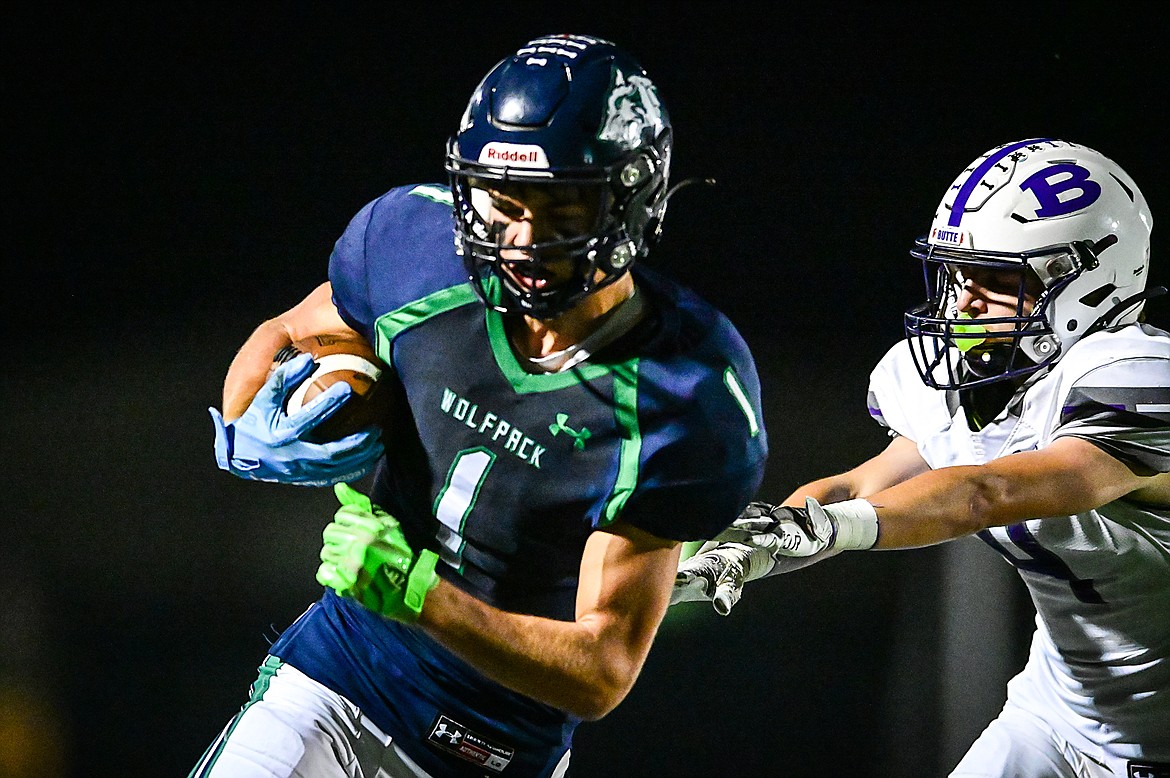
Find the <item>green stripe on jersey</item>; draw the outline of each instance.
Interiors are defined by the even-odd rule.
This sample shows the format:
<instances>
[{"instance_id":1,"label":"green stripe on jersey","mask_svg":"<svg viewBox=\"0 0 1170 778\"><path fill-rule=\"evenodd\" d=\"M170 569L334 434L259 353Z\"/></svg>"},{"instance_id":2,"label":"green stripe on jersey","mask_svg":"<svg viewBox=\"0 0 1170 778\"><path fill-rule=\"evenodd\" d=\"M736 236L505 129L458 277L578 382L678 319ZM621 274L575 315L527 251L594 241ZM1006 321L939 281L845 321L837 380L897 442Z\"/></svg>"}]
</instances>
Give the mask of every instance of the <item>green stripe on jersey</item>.
<instances>
[{"instance_id":1,"label":"green stripe on jersey","mask_svg":"<svg viewBox=\"0 0 1170 778\"><path fill-rule=\"evenodd\" d=\"M604 376L611 369L605 365L590 364L587 360L566 371L553 373L529 373L523 369L511 345L504 327L503 317L497 311L486 309L486 326L493 354L501 372L517 393L522 394L556 390L572 386Z\"/></svg>"},{"instance_id":2,"label":"green stripe on jersey","mask_svg":"<svg viewBox=\"0 0 1170 778\"><path fill-rule=\"evenodd\" d=\"M614 380L615 418L618 428L625 431L620 447L618 473L613 491L607 501L600 526L606 526L614 521L637 486L642 439L637 414L639 362L636 358L613 368Z\"/></svg>"},{"instance_id":3,"label":"green stripe on jersey","mask_svg":"<svg viewBox=\"0 0 1170 778\"><path fill-rule=\"evenodd\" d=\"M480 302L478 297L469 282L437 291L380 316L375 322L375 330L377 339L376 350L379 357L388 365L392 365L392 342L397 335L435 315L472 303Z\"/></svg>"},{"instance_id":4,"label":"green stripe on jersey","mask_svg":"<svg viewBox=\"0 0 1170 778\"><path fill-rule=\"evenodd\" d=\"M745 389L731 366L724 370L724 382L733 397L739 405L748 422L751 436L756 437L760 432L759 424Z\"/></svg>"},{"instance_id":5,"label":"green stripe on jersey","mask_svg":"<svg viewBox=\"0 0 1170 778\"><path fill-rule=\"evenodd\" d=\"M420 185L413 188L408 195L420 196L452 207L454 203L452 193L446 188L433 185Z\"/></svg>"}]
</instances>

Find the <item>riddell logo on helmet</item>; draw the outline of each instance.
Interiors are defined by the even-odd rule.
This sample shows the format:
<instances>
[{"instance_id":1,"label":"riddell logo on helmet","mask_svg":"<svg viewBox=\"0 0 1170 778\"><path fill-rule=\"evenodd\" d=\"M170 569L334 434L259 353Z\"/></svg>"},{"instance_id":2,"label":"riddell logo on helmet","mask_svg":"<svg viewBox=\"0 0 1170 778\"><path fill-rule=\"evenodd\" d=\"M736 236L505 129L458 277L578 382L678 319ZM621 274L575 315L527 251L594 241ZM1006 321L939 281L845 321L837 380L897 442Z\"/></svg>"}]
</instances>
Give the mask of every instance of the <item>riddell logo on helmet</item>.
<instances>
[{"instance_id":1,"label":"riddell logo on helmet","mask_svg":"<svg viewBox=\"0 0 1170 778\"><path fill-rule=\"evenodd\" d=\"M529 144L517 144L501 142L490 142L483 147L479 156L480 163L530 168L548 168L547 157L543 148L537 145Z\"/></svg>"}]
</instances>

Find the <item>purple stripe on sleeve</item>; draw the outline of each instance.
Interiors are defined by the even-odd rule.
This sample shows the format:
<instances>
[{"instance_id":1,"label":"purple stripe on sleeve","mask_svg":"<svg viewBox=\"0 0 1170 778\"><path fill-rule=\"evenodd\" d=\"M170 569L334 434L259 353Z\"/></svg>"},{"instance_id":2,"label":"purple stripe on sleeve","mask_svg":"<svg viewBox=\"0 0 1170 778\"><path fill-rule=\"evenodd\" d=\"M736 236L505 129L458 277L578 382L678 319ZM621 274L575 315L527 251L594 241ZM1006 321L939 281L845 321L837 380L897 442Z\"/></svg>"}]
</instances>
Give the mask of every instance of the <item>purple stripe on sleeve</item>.
<instances>
[{"instance_id":1,"label":"purple stripe on sleeve","mask_svg":"<svg viewBox=\"0 0 1170 778\"><path fill-rule=\"evenodd\" d=\"M1108 407L1118 411L1126 411L1131 409L1124 404L1102 403L1092 403L1097 407ZM1084 406L1080 404L1075 405L1066 405L1062 407L1062 417L1069 415L1074 411Z\"/></svg>"}]
</instances>

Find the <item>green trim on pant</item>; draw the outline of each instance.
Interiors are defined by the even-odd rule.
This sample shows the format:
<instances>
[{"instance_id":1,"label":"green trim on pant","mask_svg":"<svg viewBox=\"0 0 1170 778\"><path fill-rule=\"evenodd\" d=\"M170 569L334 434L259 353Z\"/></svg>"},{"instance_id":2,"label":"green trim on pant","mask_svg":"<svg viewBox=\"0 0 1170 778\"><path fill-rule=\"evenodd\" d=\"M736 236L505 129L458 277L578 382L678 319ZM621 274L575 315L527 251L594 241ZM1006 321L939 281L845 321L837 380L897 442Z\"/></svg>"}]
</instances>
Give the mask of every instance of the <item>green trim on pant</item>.
<instances>
[{"instance_id":1,"label":"green trim on pant","mask_svg":"<svg viewBox=\"0 0 1170 778\"><path fill-rule=\"evenodd\" d=\"M269 655L258 669L259 673L257 679L250 688L250 697L248 701L228 724L215 741L210 745L187 778L196 778L207 775L218 759L233 731L242 717L252 705L262 700L269 687L272 678L283 665L283 660Z\"/></svg>"}]
</instances>

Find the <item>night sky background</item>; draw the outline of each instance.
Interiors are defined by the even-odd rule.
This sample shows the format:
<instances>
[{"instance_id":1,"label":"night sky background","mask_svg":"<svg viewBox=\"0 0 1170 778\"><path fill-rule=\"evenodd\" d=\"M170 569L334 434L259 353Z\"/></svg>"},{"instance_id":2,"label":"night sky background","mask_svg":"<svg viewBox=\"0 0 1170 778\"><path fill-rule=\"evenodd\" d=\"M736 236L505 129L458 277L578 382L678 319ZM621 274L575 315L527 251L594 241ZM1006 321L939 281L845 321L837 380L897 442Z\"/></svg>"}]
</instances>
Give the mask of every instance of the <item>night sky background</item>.
<instances>
[{"instance_id":1,"label":"night sky background","mask_svg":"<svg viewBox=\"0 0 1170 778\"><path fill-rule=\"evenodd\" d=\"M726 311L754 351L760 369L772 454L761 496L778 500L806 480L849 468L885 445L864 407L868 370L901 335L901 312L922 297L920 268L906 253L956 174L989 147L1037 135L1077 141L1110 155L1138 181L1158 222L1170 217L1166 132L1167 24L1145 5L1050 3L943 11L940 6L695 4L501 4L333 3L231 6L197 3L86 6L56 3L6 13L2 31L4 298L3 456L0 478L0 776L184 776L245 697L269 642L320 594L314 579L320 532L335 508L331 491L244 482L215 468L207 406L219 406L221 380L236 349L259 322L286 309L324 279L331 246L359 207L396 184L443 181L443 147L481 75L528 39L545 33L578 32L610 38L634 52L654 80L675 124L674 179L709 175L718 185L684 190L673 201L655 263ZM613 714L578 731L571 775L943 776L1003 702L1003 684L1025 661L1032 606L1008 567L975 540L940 548L852 555L753 588L727 619L698 604L671 609L634 692ZM1153 281L1168 282L1162 231L1155 228ZM1152 323L1170 325L1170 303L1147 307Z\"/></svg>"}]
</instances>

